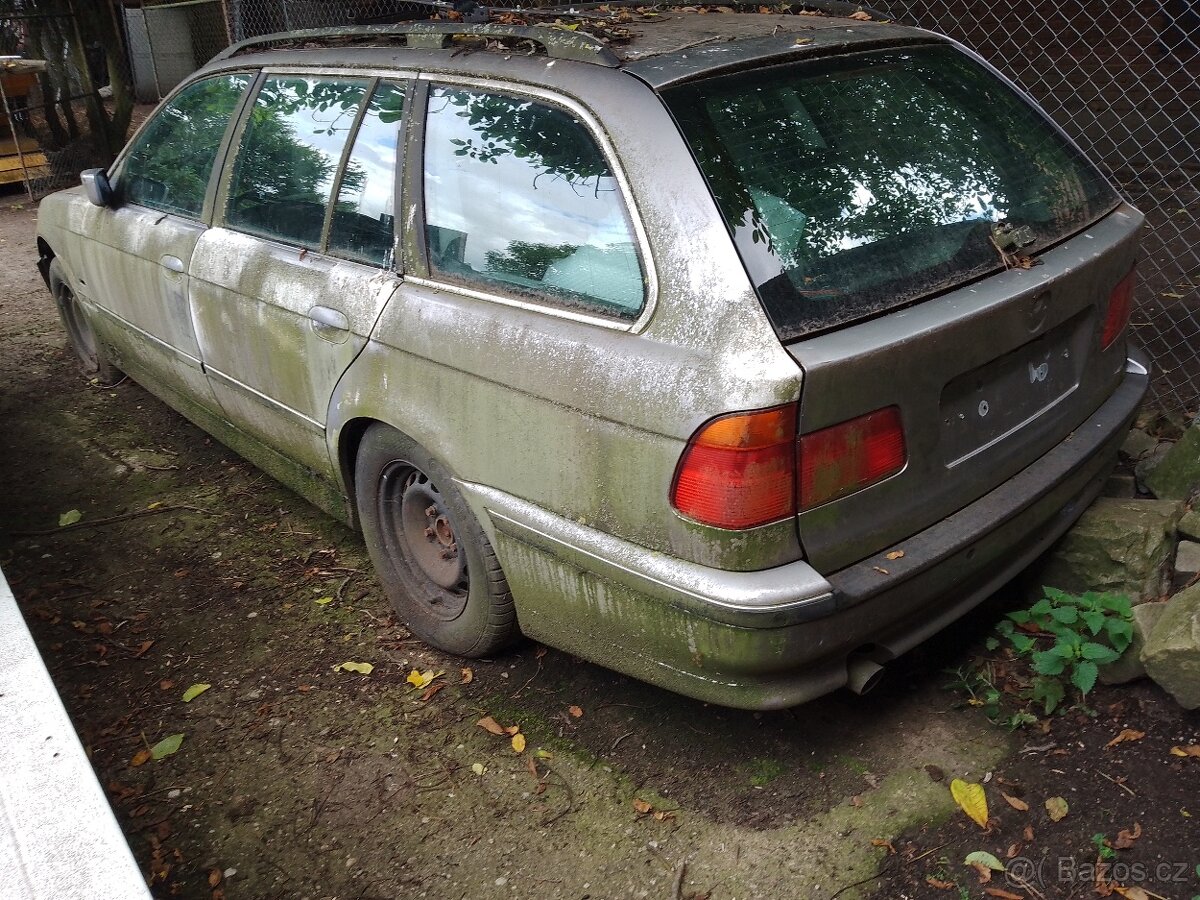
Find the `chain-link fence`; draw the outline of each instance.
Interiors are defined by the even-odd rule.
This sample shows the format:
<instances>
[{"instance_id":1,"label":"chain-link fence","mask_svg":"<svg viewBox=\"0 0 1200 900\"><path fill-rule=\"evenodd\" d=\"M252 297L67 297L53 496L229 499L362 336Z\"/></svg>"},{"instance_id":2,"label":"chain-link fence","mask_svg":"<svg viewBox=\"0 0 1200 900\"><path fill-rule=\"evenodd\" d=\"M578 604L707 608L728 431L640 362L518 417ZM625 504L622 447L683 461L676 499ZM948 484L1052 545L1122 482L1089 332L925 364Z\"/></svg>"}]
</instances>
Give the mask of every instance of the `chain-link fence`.
<instances>
[{"instance_id":1,"label":"chain-link fence","mask_svg":"<svg viewBox=\"0 0 1200 900\"><path fill-rule=\"evenodd\" d=\"M1195 408L1200 395L1200 180L1200 0L1058 0L1053 4L1038 0L874 0L870 5L900 20L949 34L975 49L1031 93L1147 215L1134 326L1156 363L1154 400L1167 409ZM114 0L113 10L120 14L137 98L154 101L228 43L261 34L303 28L392 21L421 15L419 6L405 0L148 0L128 7ZM30 4L39 0L6 0L11 4ZM493 5L514 6L513 0L502 0ZM106 0L74 0L102 5Z\"/></svg>"}]
</instances>

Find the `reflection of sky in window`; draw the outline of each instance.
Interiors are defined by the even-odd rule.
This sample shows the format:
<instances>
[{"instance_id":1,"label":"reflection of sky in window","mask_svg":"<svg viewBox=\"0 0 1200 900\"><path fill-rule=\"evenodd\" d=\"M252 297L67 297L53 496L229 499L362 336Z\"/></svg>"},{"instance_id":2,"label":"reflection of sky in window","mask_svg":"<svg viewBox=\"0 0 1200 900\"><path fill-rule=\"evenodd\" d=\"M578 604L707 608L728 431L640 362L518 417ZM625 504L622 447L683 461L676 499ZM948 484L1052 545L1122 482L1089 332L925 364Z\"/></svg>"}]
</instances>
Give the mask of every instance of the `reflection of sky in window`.
<instances>
[{"instance_id":1,"label":"reflection of sky in window","mask_svg":"<svg viewBox=\"0 0 1200 900\"><path fill-rule=\"evenodd\" d=\"M365 91L365 82L331 82L323 79L289 77L268 78L256 102L260 108L272 109L273 115L295 144L309 148L319 154L327 163L319 181L311 187L318 195L327 199L332 189L333 178L349 131ZM325 90L334 92L332 98L323 94L319 99L313 90L318 84L322 84ZM299 81L308 85L307 95L301 96L292 85ZM334 99L333 103L324 111L316 108L321 99ZM290 106L295 104L294 111L277 108L274 97Z\"/></svg>"},{"instance_id":2,"label":"reflection of sky in window","mask_svg":"<svg viewBox=\"0 0 1200 900\"><path fill-rule=\"evenodd\" d=\"M393 112L399 112L403 95L403 87L384 84L377 90L373 109L369 110L364 117L355 140L347 172L362 173L362 182L358 188L344 182L338 198L340 204L351 203L357 213L379 221L382 216L394 216L394 180L396 169L396 146L400 125L400 121L384 122L380 120L380 105Z\"/></svg>"},{"instance_id":3,"label":"reflection of sky in window","mask_svg":"<svg viewBox=\"0 0 1200 900\"><path fill-rule=\"evenodd\" d=\"M613 177L592 177L571 182L509 152L495 157L495 163L456 155L454 140L484 144L484 138L461 113L463 108L446 101L446 90L440 89L431 98L426 138L426 200L428 225L467 233L464 262L481 272L485 268L488 251L504 253L513 241L555 246L565 244L601 247L632 241Z\"/></svg>"}]
</instances>

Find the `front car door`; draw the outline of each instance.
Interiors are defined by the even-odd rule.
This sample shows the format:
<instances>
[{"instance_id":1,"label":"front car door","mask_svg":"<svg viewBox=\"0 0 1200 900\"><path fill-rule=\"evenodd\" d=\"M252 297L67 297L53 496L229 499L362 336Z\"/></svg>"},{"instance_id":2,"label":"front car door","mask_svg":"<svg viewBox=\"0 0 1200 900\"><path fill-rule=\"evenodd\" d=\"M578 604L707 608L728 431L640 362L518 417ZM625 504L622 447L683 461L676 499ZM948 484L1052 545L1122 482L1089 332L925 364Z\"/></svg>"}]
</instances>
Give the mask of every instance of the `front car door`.
<instances>
[{"instance_id":1,"label":"front car door","mask_svg":"<svg viewBox=\"0 0 1200 900\"><path fill-rule=\"evenodd\" d=\"M381 309L399 284L394 265L397 149L403 123L405 82L366 77L265 74L242 124L229 172L219 192L214 227L199 240L191 264L190 305L210 383L228 421L251 436L322 475L333 474L324 432L329 401L339 378L362 349Z\"/></svg>"},{"instance_id":2,"label":"front car door","mask_svg":"<svg viewBox=\"0 0 1200 900\"><path fill-rule=\"evenodd\" d=\"M120 367L146 379L151 387L159 387L215 408L215 402L202 369L201 355L188 304L188 268L196 245L205 232L211 175L230 124L254 76L236 72L202 79L183 88L163 105L136 138L112 174L119 207L88 210L94 221L86 223L89 240L82 262L83 289L89 292L106 316L95 323L116 350Z\"/></svg>"}]
</instances>

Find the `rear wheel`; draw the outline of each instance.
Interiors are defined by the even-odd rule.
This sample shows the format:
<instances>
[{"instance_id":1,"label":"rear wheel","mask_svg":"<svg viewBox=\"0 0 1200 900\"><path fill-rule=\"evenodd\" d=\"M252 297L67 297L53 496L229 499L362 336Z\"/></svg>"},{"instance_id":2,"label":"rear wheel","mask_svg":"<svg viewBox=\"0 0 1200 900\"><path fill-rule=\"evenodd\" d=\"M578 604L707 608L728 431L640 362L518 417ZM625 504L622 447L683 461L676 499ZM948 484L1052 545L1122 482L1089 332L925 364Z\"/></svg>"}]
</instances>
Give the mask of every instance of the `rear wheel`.
<instances>
[{"instance_id":1,"label":"rear wheel","mask_svg":"<svg viewBox=\"0 0 1200 900\"><path fill-rule=\"evenodd\" d=\"M61 263L55 258L50 265L48 273L50 288L67 334L70 346L76 355L84 375L106 385L114 384L123 377L121 372L111 363L99 342L86 314L64 276Z\"/></svg>"},{"instance_id":2,"label":"rear wheel","mask_svg":"<svg viewBox=\"0 0 1200 900\"><path fill-rule=\"evenodd\" d=\"M508 586L487 536L455 487L448 472L409 437L378 423L367 430L360 445L356 467L356 501L367 547L379 578L397 614L416 636L439 649L462 656L475 657L488 655L511 643L518 635L516 615Z\"/></svg>"}]
</instances>

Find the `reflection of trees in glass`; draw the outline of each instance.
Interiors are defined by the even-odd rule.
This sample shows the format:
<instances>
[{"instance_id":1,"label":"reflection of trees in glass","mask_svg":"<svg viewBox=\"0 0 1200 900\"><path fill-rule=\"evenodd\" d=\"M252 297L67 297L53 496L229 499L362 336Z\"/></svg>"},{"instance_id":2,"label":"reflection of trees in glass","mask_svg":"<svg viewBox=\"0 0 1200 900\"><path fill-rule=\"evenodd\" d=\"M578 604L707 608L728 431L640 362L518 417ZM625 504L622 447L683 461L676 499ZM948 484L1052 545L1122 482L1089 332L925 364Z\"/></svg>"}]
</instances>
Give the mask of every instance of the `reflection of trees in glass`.
<instances>
[{"instance_id":1,"label":"reflection of trees in glass","mask_svg":"<svg viewBox=\"0 0 1200 900\"><path fill-rule=\"evenodd\" d=\"M547 270L552 264L569 256L577 250L578 246L570 244L551 245L515 240L510 243L504 252L487 251L485 267L488 272L498 274L508 274L535 281L542 281Z\"/></svg>"},{"instance_id":2,"label":"reflection of trees in glass","mask_svg":"<svg viewBox=\"0 0 1200 900\"><path fill-rule=\"evenodd\" d=\"M122 181L128 200L188 215L199 215L215 157L234 108L250 80L248 75L232 75L206 79L186 88L161 111L142 133L124 166Z\"/></svg>"}]
</instances>

